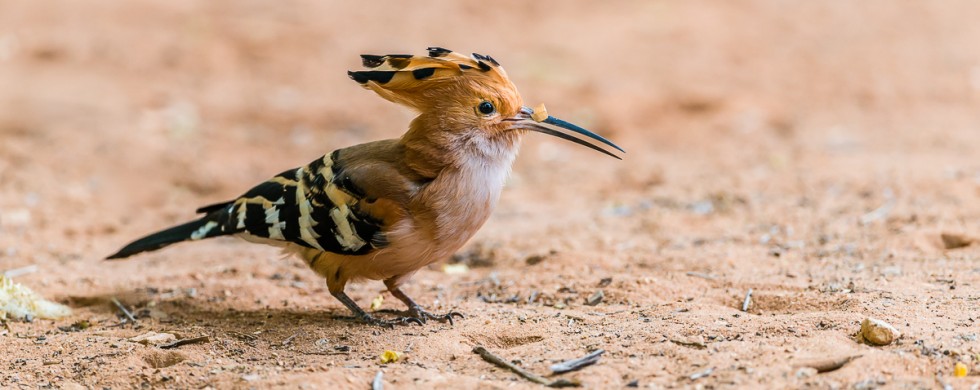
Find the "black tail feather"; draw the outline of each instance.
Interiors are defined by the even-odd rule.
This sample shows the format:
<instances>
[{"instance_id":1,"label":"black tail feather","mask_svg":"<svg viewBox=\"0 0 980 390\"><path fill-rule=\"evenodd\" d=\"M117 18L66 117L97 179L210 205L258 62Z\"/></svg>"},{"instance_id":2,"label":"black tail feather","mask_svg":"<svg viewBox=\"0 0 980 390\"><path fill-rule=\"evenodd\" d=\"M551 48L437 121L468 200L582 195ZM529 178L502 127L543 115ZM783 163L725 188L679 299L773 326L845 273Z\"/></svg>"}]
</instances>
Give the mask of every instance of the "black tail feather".
<instances>
[{"instance_id":1,"label":"black tail feather","mask_svg":"<svg viewBox=\"0 0 980 390\"><path fill-rule=\"evenodd\" d=\"M235 201L227 201L213 204L198 208L195 213L208 214L223 209L228 206L232 205Z\"/></svg>"},{"instance_id":2,"label":"black tail feather","mask_svg":"<svg viewBox=\"0 0 980 390\"><path fill-rule=\"evenodd\" d=\"M212 214L200 219L170 228L147 236L139 239L127 245L114 254L107 257L108 260L125 258L143 252L156 250L175 243L196 239L213 237L228 234L224 232L222 224L218 222L217 216ZM201 230L210 222L215 223L211 229ZM199 235L199 237L192 237L195 235Z\"/></svg>"}]
</instances>

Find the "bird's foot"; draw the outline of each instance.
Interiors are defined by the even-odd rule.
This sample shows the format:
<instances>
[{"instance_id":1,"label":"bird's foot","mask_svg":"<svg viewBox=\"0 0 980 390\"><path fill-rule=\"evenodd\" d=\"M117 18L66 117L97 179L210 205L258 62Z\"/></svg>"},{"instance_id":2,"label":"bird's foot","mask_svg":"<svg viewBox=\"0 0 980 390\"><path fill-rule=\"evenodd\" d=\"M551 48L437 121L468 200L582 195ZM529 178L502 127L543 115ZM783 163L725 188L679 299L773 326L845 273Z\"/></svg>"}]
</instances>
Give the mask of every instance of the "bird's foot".
<instances>
[{"instance_id":1,"label":"bird's foot","mask_svg":"<svg viewBox=\"0 0 980 390\"><path fill-rule=\"evenodd\" d=\"M393 319L384 319L372 316L365 313L364 315L346 316L335 316L334 318L345 321L358 322L390 329L400 325L406 325L417 324L421 326L425 323L417 318L410 316L404 316Z\"/></svg>"}]
</instances>

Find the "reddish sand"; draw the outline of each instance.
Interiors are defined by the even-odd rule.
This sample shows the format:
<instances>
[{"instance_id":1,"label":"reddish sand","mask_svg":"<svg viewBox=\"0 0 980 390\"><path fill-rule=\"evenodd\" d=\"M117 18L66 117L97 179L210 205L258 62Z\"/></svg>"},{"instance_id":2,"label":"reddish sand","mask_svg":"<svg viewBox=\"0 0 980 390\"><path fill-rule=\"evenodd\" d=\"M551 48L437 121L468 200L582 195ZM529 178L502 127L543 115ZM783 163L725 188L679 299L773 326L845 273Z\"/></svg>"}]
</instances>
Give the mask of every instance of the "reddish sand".
<instances>
[{"instance_id":1,"label":"reddish sand","mask_svg":"<svg viewBox=\"0 0 980 390\"><path fill-rule=\"evenodd\" d=\"M0 333L0 388L125 388L367 388L379 369L388 388L537 387L470 352L478 344L541 375L555 362L604 348L600 363L563 376L591 388L728 387L905 388L977 388L980 377L953 378L955 361L980 372L980 244L945 250L940 233L980 238L980 3L973 1L788 2L784 1L440 2L427 5L365 2L93 1L71 2L17 0L0 3L0 271L37 265L15 280L75 310L69 319L11 322ZM100 260L133 238L192 217L194 208L236 196L253 184L342 146L401 135L412 114L359 88L344 72L359 66L358 53L421 52L430 45L491 54L503 64L530 104L545 102L552 114L604 134L629 151L623 162L544 135L529 135L496 213L459 256L469 272L445 273L441 263L419 272L405 290L433 310L455 309L468 315L454 326L435 324L386 330L336 318L349 313L326 292L324 283L296 259L282 259L276 249L227 238L183 245L120 262ZM861 321L870 316L889 322L903 334L896 343L878 348L854 341ZM168 350L127 341L149 331L173 333L179 338L209 336L209 341ZM349 294L365 306L384 289L381 283L350 284ZM818 374L802 365L860 355L836 371ZM135 311L139 325L122 324L112 296ZM385 349L404 352L402 361L381 366L378 358ZM583 303L600 289L605 298L593 307ZM72 332L69 325L84 320L92 327ZM753 298L747 313L740 310L749 289ZM382 307L401 308L389 294Z\"/></svg>"}]
</instances>

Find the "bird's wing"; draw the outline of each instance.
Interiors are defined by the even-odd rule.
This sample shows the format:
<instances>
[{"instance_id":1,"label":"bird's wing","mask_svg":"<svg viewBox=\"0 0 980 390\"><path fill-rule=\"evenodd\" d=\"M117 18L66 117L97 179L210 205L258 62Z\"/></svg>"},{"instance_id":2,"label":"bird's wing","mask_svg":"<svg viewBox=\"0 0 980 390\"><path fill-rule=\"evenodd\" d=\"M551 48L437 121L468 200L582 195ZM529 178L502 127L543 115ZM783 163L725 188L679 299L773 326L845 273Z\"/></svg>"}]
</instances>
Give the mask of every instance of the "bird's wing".
<instances>
[{"instance_id":1,"label":"bird's wing","mask_svg":"<svg viewBox=\"0 0 980 390\"><path fill-rule=\"evenodd\" d=\"M397 162L401 153L395 141L380 141L335 151L300 168L286 171L256 186L232 202L205 207L201 210L226 213L224 230L279 241L289 242L338 254L363 255L387 245L386 230L407 214L405 206L420 184L420 179L405 173Z\"/></svg>"}]
</instances>

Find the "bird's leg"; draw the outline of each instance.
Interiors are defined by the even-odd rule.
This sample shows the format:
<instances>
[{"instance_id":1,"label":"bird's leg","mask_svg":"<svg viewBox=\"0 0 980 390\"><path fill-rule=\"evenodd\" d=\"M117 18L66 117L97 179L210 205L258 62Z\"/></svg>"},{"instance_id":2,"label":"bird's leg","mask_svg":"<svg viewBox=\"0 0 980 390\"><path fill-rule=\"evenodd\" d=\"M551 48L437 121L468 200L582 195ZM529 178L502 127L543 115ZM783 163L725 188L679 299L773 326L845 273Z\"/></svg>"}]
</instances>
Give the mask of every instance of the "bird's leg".
<instances>
[{"instance_id":1,"label":"bird's leg","mask_svg":"<svg viewBox=\"0 0 980 390\"><path fill-rule=\"evenodd\" d=\"M347 307L353 314L355 318L369 324L386 327L392 327L396 325L415 323L422 325L424 321L413 317L406 317L393 320L383 320L370 315L358 306L356 302L341 290L337 291L331 291L332 296L333 296Z\"/></svg>"},{"instance_id":2,"label":"bird's leg","mask_svg":"<svg viewBox=\"0 0 980 390\"><path fill-rule=\"evenodd\" d=\"M395 284L393 280L389 279L385 283L390 293L395 297L405 303L409 310L409 314L410 318L415 318L423 323L430 319L442 322L448 322L454 326L454 315L460 318L464 318L463 314L455 311L451 311L442 315L433 314L425 310L418 304L414 300L409 297Z\"/></svg>"}]
</instances>

